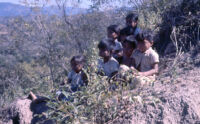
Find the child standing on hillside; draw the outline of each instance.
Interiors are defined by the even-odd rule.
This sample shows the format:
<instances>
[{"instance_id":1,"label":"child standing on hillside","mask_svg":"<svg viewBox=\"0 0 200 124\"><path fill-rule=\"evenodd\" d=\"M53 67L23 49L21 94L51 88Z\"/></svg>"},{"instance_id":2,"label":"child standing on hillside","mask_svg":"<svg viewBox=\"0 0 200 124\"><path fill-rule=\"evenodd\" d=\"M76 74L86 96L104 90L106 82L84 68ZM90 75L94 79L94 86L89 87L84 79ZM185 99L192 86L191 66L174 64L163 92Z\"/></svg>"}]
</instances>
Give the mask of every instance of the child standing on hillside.
<instances>
[{"instance_id":1,"label":"child standing on hillside","mask_svg":"<svg viewBox=\"0 0 200 124\"><path fill-rule=\"evenodd\" d=\"M132 56L135 67L139 72L139 75L142 76L153 76L158 73L158 70L159 56L156 51L155 52L152 48L153 42L153 38L152 34L150 30L146 30L137 35L138 45L137 50L133 52Z\"/></svg>"},{"instance_id":2,"label":"child standing on hillside","mask_svg":"<svg viewBox=\"0 0 200 124\"><path fill-rule=\"evenodd\" d=\"M140 32L140 28L138 28L137 24L138 26L138 15L133 13L131 13L127 15L126 18L126 24L128 28L130 31L128 32L132 32L132 36L133 35L136 37Z\"/></svg>"},{"instance_id":3,"label":"child standing on hillside","mask_svg":"<svg viewBox=\"0 0 200 124\"><path fill-rule=\"evenodd\" d=\"M118 40L118 38L120 34L120 30L119 26L115 25L110 25L107 29L107 34L109 46L110 47L112 52L112 56L120 63L123 55L123 49L122 45Z\"/></svg>"},{"instance_id":4,"label":"child standing on hillside","mask_svg":"<svg viewBox=\"0 0 200 124\"><path fill-rule=\"evenodd\" d=\"M110 42L106 39L102 40L98 45L99 51L99 56L103 58L103 61L99 61L99 65L98 66L100 67L98 67L100 71L104 71L103 72L106 76L111 77L118 72L119 66L119 64L117 60L113 57L112 57L111 53L112 54L111 50L113 50L109 47L109 43L107 42Z\"/></svg>"}]
</instances>

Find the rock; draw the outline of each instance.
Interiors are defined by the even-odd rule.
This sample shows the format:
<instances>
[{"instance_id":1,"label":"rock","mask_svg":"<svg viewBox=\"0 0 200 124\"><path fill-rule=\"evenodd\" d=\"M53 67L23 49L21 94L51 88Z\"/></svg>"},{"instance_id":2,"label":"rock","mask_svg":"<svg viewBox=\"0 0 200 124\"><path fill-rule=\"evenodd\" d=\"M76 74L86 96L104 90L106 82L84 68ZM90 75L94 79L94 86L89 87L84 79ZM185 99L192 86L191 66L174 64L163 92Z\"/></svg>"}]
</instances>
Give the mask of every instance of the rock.
<instances>
[{"instance_id":1,"label":"rock","mask_svg":"<svg viewBox=\"0 0 200 124\"><path fill-rule=\"evenodd\" d=\"M42 114L42 112L44 112L48 110L48 107L46 106L46 102L48 99L44 97L39 97L38 99L33 102L30 99L26 98L17 99L17 100L13 102L13 103L3 110L0 111L0 124L35 124L41 121L43 121L42 124L53 124L55 123L51 120L46 120L46 118L45 116L39 117L33 115L38 114Z\"/></svg>"},{"instance_id":2,"label":"rock","mask_svg":"<svg viewBox=\"0 0 200 124\"><path fill-rule=\"evenodd\" d=\"M14 102L7 108L2 111L1 114L3 116L2 119L3 124L31 124L31 120L33 119L33 113L30 109L30 106L32 101L28 99L19 99Z\"/></svg>"}]
</instances>

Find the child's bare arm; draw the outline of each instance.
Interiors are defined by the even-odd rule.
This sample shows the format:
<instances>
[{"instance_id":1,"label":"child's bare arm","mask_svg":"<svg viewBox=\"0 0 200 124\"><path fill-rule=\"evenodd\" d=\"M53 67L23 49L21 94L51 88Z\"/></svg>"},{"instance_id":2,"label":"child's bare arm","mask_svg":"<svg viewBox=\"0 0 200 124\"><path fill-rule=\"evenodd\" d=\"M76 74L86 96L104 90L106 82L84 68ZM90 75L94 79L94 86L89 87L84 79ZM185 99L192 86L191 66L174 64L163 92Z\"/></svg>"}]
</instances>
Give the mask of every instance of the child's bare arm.
<instances>
[{"instance_id":1,"label":"child's bare arm","mask_svg":"<svg viewBox=\"0 0 200 124\"><path fill-rule=\"evenodd\" d=\"M158 63L156 63L153 65L153 69L150 70L146 72L139 72L139 75L144 76L151 76L155 74L157 74L159 69L158 70L159 66L158 68Z\"/></svg>"},{"instance_id":2,"label":"child's bare arm","mask_svg":"<svg viewBox=\"0 0 200 124\"><path fill-rule=\"evenodd\" d=\"M138 72L138 71L135 67L131 66L130 69L134 72Z\"/></svg>"},{"instance_id":3,"label":"child's bare arm","mask_svg":"<svg viewBox=\"0 0 200 124\"><path fill-rule=\"evenodd\" d=\"M29 94L29 95L32 101L34 101L38 98L37 97L31 90Z\"/></svg>"}]
</instances>

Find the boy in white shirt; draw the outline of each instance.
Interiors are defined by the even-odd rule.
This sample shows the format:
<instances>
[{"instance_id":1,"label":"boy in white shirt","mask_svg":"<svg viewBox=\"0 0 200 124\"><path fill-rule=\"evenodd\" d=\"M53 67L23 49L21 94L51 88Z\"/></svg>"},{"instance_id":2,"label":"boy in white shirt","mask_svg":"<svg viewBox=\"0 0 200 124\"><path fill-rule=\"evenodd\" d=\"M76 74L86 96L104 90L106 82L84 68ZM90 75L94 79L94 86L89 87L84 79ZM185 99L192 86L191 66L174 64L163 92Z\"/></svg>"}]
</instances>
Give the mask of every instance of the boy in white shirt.
<instances>
[{"instance_id":1,"label":"boy in white shirt","mask_svg":"<svg viewBox=\"0 0 200 124\"><path fill-rule=\"evenodd\" d=\"M158 72L159 68L158 66L159 60L159 56L156 51L155 52L152 48L153 42L153 38L152 34L150 30L145 30L137 35L137 37L136 37L138 42L137 46L137 50L134 51L131 57L133 58L133 63L134 67L138 70L138 77L141 81L141 83L142 85L152 83L154 80L155 82L155 76Z\"/></svg>"},{"instance_id":2,"label":"boy in white shirt","mask_svg":"<svg viewBox=\"0 0 200 124\"><path fill-rule=\"evenodd\" d=\"M99 56L103 58L103 60L99 62L99 70L103 71L106 76L111 77L118 72L119 66L119 64L117 60L113 57L112 57L111 53L112 55L111 48L109 46L108 41L106 39L102 40L98 45L99 51Z\"/></svg>"},{"instance_id":3,"label":"boy in white shirt","mask_svg":"<svg viewBox=\"0 0 200 124\"><path fill-rule=\"evenodd\" d=\"M156 51L155 52L152 48L153 42L153 38L152 34L150 30L145 30L137 36L138 43L137 50L134 51L132 55L133 60L134 62L135 68L139 71L139 75L144 76L152 76L158 73L158 70L159 56Z\"/></svg>"}]
</instances>

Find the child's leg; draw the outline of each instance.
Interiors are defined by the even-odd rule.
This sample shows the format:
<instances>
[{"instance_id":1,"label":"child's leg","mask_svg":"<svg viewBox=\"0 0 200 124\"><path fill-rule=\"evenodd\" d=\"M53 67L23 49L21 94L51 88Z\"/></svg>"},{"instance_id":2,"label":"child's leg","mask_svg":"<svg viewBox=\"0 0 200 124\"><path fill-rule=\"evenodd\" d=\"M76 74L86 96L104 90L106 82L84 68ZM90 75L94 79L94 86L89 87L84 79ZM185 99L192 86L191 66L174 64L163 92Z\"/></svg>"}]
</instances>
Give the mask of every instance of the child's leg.
<instances>
[{"instance_id":1,"label":"child's leg","mask_svg":"<svg viewBox=\"0 0 200 124\"><path fill-rule=\"evenodd\" d=\"M34 101L38 98L37 97L31 90L29 94L31 100Z\"/></svg>"}]
</instances>

